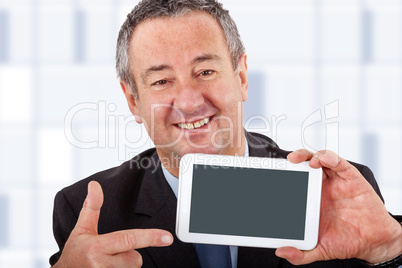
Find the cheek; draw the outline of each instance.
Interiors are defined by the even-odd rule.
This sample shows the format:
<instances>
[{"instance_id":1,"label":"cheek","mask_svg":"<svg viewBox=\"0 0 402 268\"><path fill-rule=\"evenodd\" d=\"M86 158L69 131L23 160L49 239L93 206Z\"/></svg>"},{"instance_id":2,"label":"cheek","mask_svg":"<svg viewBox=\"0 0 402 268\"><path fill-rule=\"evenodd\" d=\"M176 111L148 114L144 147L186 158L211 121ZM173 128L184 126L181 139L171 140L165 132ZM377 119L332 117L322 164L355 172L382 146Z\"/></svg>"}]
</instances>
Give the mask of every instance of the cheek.
<instances>
[{"instance_id":1,"label":"cheek","mask_svg":"<svg viewBox=\"0 0 402 268\"><path fill-rule=\"evenodd\" d=\"M158 131L161 133L156 133L154 134L163 135L167 135L168 133L166 129L170 126L172 122L172 118L176 118L173 116L175 112L171 105L158 103L159 104L153 104L149 107L147 112L146 119L148 125L150 129L155 129L153 130Z\"/></svg>"},{"instance_id":2,"label":"cheek","mask_svg":"<svg viewBox=\"0 0 402 268\"><path fill-rule=\"evenodd\" d=\"M238 85L229 85L225 84L227 85L222 85L214 90L213 101L213 103L223 111L233 111L233 109L237 108L238 104L238 103L242 103L242 96L241 91L238 87Z\"/></svg>"},{"instance_id":3,"label":"cheek","mask_svg":"<svg viewBox=\"0 0 402 268\"><path fill-rule=\"evenodd\" d=\"M138 112L141 117L149 123L157 121L159 122L159 118L161 118L168 112L164 111L167 110L168 105L164 99L165 98L158 98L155 96L148 94L140 96L140 100L138 103Z\"/></svg>"}]
</instances>

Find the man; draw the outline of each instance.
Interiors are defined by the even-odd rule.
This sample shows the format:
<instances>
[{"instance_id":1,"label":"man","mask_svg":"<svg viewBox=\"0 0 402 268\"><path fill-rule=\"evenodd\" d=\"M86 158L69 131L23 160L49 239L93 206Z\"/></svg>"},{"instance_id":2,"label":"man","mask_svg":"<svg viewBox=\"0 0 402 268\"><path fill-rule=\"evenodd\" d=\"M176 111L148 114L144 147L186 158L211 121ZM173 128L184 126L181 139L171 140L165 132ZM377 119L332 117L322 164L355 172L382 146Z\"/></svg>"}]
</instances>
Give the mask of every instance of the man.
<instances>
[{"instance_id":1,"label":"man","mask_svg":"<svg viewBox=\"0 0 402 268\"><path fill-rule=\"evenodd\" d=\"M221 5L212 0L144 0L129 14L120 31L117 48L117 70L128 105L137 122L144 124L156 147L144 152L118 167L98 173L59 192L55 198L54 219L54 234L61 250L50 258L50 263L56 267L173 267L200 267L208 257L196 251L194 245L181 242L174 236L175 222L177 180L179 169L178 161L184 154L196 152L214 154L287 158L294 163L309 161L312 168L324 168L319 241L315 249L303 252L294 248L264 249L239 247L230 249L232 267L293 267L293 265L309 264L305 267L366 267L372 264L386 262L387 267L395 267L400 260L402 249L402 229L400 223L388 214L381 200L381 194L370 170L362 165L351 164L333 153L324 151L313 154L303 149L292 153L281 150L268 138L258 134L246 133L242 126L242 104L247 98L247 58L235 24Z\"/></svg>"}]
</instances>

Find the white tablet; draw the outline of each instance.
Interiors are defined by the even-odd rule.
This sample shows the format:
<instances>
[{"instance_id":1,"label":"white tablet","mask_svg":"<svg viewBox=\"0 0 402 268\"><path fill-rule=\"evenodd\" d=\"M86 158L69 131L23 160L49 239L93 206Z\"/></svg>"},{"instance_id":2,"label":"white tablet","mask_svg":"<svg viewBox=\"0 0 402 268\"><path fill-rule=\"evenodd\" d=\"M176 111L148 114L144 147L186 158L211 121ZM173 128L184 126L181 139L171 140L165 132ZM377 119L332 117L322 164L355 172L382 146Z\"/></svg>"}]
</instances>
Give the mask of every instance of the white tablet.
<instances>
[{"instance_id":1,"label":"white tablet","mask_svg":"<svg viewBox=\"0 0 402 268\"><path fill-rule=\"evenodd\" d=\"M308 163L293 164L284 159L194 154L187 154L181 160L180 165L179 186L176 225L176 233L178 238L184 242L270 248L289 246L304 250L310 250L316 246L318 238L322 178L322 170L309 168Z\"/></svg>"}]
</instances>

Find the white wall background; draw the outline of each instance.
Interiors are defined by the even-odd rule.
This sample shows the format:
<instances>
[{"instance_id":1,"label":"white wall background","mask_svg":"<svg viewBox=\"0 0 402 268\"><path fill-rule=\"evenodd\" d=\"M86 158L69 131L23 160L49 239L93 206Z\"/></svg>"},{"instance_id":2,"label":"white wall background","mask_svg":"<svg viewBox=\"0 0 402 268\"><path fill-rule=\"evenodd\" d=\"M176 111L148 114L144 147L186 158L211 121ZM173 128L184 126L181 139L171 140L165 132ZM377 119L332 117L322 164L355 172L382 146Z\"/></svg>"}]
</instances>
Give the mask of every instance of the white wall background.
<instances>
[{"instance_id":1,"label":"white wall background","mask_svg":"<svg viewBox=\"0 0 402 268\"><path fill-rule=\"evenodd\" d=\"M54 196L59 189L100 170L114 166L152 145L144 130L133 122L115 76L114 65L114 49L118 31L126 15L137 1L116 0L0 0L0 267L48 267L48 257L58 249L52 237L52 209ZM285 149L296 149L306 146L315 150L329 148L337 151L344 158L370 166L375 173L390 212L402 215L402 95L402 0L224 0L224 4L236 21L247 49L250 81L250 98L246 105L245 122L253 115L257 115L264 120L252 120L248 127L271 136ZM71 124L65 128L65 117L78 105L87 108L74 114ZM76 143L67 140L66 133L74 135ZM322 119L314 124L316 116ZM86 149L78 141L85 142Z\"/></svg>"}]
</instances>

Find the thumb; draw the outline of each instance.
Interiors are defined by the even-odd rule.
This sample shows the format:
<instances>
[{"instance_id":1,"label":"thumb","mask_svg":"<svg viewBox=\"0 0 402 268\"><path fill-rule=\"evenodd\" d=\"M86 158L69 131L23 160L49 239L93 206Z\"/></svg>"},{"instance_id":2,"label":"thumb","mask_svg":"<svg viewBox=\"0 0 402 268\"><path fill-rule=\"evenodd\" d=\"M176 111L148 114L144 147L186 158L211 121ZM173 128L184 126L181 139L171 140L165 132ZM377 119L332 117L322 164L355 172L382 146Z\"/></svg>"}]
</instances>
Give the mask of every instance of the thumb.
<instances>
[{"instance_id":1,"label":"thumb","mask_svg":"<svg viewBox=\"0 0 402 268\"><path fill-rule=\"evenodd\" d=\"M98 235L98 223L100 212L101 207L103 203L103 192L101 187L99 183L95 181L91 181L88 185L88 192L87 196L85 200L75 227L73 231L74 235L87 234L91 234Z\"/></svg>"},{"instance_id":2,"label":"thumb","mask_svg":"<svg viewBox=\"0 0 402 268\"><path fill-rule=\"evenodd\" d=\"M316 248L312 250L308 251L302 251L292 247L281 247L283 248L278 248L275 253L277 257L279 257L285 259L294 265L302 265L311 263L320 260L324 260L324 259L321 253Z\"/></svg>"}]
</instances>

